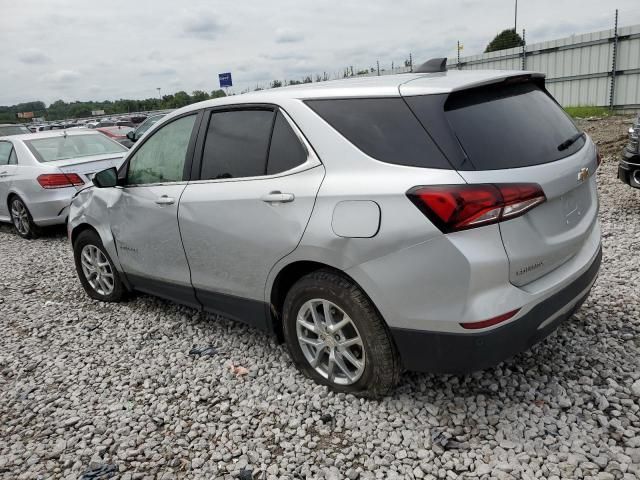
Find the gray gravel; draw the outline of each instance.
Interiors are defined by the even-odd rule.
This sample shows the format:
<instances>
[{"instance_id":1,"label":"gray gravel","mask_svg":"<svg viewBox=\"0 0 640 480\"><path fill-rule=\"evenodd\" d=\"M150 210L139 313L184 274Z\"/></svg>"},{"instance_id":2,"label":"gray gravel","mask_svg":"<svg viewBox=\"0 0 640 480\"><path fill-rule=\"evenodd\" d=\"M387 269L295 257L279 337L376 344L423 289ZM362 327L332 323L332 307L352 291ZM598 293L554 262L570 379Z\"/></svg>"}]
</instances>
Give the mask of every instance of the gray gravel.
<instances>
[{"instance_id":1,"label":"gray gravel","mask_svg":"<svg viewBox=\"0 0 640 480\"><path fill-rule=\"evenodd\" d=\"M559 478L632 479L640 477L640 313L638 255L640 248L640 193L615 180L616 159L608 156L599 172L605 262L591 296L578 313L547 341L495 368L465 377L405 373L394 395L379 402L331 393L301 376L292 365L284 347L256 331L231 321L202 317L195 311L143 295L120 305L105 305L87 298L76 279L70 249L62 229L54 229L36 241L21 240L6 226L0 227L0 477L10 479L77 478L90 468L113 464L122 479L225 478L323 478L328 479L419 478ZM188 354L193 346L215 346L201 354ZM245 376L231 370L239 366L249 369Z\"/></svg>"}]
</instances>

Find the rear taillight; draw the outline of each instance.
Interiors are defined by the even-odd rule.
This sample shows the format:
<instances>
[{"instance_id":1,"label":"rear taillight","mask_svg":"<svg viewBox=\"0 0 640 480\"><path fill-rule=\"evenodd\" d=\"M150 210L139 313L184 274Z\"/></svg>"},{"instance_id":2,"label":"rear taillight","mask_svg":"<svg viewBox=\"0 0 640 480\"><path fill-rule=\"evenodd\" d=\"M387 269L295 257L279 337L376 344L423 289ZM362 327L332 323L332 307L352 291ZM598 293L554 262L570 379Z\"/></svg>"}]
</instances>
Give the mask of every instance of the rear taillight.
<instances>
[{"instance_id":1,"label":"rear taillight","mask_svg":"<svg viewBox=\"0 0 640 480\"><path fill-rule=\"evenodd\" d=\"M439 229L445 233L468 229L499 222L520 216L546 200L544 192L538 184L486 184L470 185L457 185L419 186L413 188L406 193L408 197Z\"/></svg>"},{"instance_id":2,"label":"rear taillight","mask_svg":"<svg viewBox=\"0 0 640 480\"><path fill-rule=\"evenodd\" d=\"M67 187L83 185L85 183L77 173L57 173L55 174L43 174L37 177L37 180L41 187L47 189L63 188Z\"/></svg>"}]
</instances>

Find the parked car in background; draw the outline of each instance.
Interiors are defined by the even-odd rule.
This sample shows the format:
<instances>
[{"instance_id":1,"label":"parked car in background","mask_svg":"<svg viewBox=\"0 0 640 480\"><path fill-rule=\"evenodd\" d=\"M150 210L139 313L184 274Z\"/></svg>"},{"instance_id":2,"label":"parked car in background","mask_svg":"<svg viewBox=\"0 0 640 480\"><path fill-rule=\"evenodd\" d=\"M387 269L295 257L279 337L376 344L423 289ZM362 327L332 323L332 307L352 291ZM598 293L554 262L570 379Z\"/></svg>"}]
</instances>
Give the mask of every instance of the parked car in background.
<instances>
[{"instance_id":1,"label":"parked car in background","mask_svg":"<svg viewBox=\"0 0 640 480\"><path fill-rule=\"evenodd\" d=\"M119 139L118 141L128 148L131 148L135 142L141 138L150 128L166 115L165 113L150 116L136 128L133 130L128 132L125 139Z\"/></svg>"},{"instance_id":2,"label":"parked car in background","mask_svg":"<svg viewBox=\"0 0 640 480\"><path fill-rule=\"evenodd\" d=\"M640 114L629 129L629 141L623 150L621 158L619 162L618 175L619 179L625 183L635 188L640 188Z\"/></svg>"},{"instance_id":3,"label":"parked car in background","mask_svg":"<svg viewBox=\"0 0 640 480\"><path fill-rule=\"evenodd\" d=\"M123 126L114 126L110 127L99 127L95 129L97 131L117 141L125 146L129 148L126 144L128 140L127 135L128 133L133 131L133 127Z\"/></svg>"},{"instance_id":4,"label":"parked car in background","mask_svg":"<svg viewBox=\"0 0 640 480\"><path fill-rule=\"evenodd\" d=\"M120 144L97 132L82 130L54 131L0 138L0 221L13 223L18 234L25 238L32 238L38 235L39 227L66 222L68 214L68 205L73 195L91 181L92 175L96 172L112 166L116 167L120 166L124 154L127 150Z\"/></svg>"},{"instance_id":5,"label":"parked car in background","mask_svg":"<svg viewBox=\"0 0 640 480\"><path fill-rule=\"evenodd\" d=\"M31 133L29 129L25 126L21 124L0 124L0 137L4 136L17 135Z\"/></svg>"},{"instance_id":6,"label":"parked car in background","mask_svg":"<svg viewBox=\"0 0 640 480\"><path fill-rule=\"evenodd\" d=\"M577 127L545 89L543 75L514 71L440 71L437 75L421 73L354 79L269 90L194 104L168 115L133 147L119 171L112 169L96 174L93 188L80 191L71 204L68 228L79 278L89 296L104 301L120 301L128 290L138 290L237 319L282 336L298 369L315 380L337 391L377 397L390 391L402 370L462 373L487 368L531 346L551 333L582 304L597 277L601 256L596 174L599 158L593 141Z\"/></svg>"}]
</instances>

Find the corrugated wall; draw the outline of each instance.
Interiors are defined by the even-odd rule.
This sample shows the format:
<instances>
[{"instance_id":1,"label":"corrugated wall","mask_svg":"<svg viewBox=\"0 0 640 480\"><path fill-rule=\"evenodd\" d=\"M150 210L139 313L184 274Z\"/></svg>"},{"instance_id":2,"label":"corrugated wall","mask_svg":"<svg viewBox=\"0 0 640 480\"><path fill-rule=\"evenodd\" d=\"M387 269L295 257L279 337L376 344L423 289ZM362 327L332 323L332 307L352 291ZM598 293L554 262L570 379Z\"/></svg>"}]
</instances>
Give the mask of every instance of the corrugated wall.
<instances>
[{"instance_id":1,"label":"corrugated wall","mask_svg":"<svg viewBox=\"0 0 640 480\"><path fill-rule=\"evenodd\" d=\"M459 68L464 69L523 69L546 73L548 89L563 106L609 106L612 77L612 68L614 44L614 30L606 30L528 45L525 50L518 48L510 49L473 56L461 57ZM621 109L640 109L640 25L619 28L616 65L614 107ZM448 59L449 68L455 68L458 59Z\"/></svg>"}]
</instances>

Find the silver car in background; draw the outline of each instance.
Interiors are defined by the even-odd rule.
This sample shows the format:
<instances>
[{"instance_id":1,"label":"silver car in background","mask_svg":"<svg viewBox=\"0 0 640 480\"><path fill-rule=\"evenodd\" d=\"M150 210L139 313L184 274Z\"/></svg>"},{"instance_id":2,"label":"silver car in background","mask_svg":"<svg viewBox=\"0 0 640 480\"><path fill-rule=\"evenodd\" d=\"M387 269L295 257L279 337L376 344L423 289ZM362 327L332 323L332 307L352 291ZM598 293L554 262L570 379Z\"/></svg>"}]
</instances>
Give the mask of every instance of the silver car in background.
<instances>
[{"instance_id":1,"label":"silver car in background","mask_svg":"<svg viewBox=\"0 0 640 480\"><path fill-rule=\"evenodd\" d=\"M47 132L0 137L0 221L13 223L18 234L25 238L33 238L38 235L39 227L65 223L68 216L68 206L74 194L88 183L95 172L111 167L120 167L127 149L118 143L97 132L74 130L70 131L55 130Z\"/></svg>"},{"instance_id":2,"label":"silver car in background","mask_svg":"<svg viewBox=\"0 0 640 480\"><path fill-rule=\"evenodd\" d=\"M72 201L68 229L79 279L89 296L104 301L121 301L129 290L142 291L252 324L285 340L294 363L306 375L336 391L376 397L389 392L402 370L462 373L486 368L530 347L554 331L586 299L600 269L601 247L595 170L599 164L596 146L571 120L546 90L543 76L529 71L441 71L361 78L274 89L199 103L177 110L160 121L133 147L121 168L97 173L92 188L81 191Z\"/></svg>"}]
</instances>

